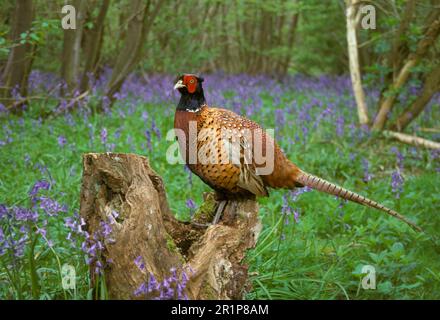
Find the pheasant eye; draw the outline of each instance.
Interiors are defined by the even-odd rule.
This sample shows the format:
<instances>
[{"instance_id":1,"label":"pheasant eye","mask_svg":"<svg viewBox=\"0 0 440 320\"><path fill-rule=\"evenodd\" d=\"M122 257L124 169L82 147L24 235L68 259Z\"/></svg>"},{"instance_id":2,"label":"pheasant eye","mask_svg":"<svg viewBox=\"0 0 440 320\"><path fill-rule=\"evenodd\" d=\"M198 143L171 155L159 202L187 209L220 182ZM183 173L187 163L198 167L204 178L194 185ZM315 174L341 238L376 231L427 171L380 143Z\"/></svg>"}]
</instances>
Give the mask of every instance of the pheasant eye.
<instances>
[{"instance_id":1,"label":"pheasant eye","mask_svg":"<svg viewBox=\"0 0 440 320\"><path fill-rule=\"evenodd\" d=\"M192 84L194 83L194 79L190 79L189 83Z\"/></svg>"}]
</instances>

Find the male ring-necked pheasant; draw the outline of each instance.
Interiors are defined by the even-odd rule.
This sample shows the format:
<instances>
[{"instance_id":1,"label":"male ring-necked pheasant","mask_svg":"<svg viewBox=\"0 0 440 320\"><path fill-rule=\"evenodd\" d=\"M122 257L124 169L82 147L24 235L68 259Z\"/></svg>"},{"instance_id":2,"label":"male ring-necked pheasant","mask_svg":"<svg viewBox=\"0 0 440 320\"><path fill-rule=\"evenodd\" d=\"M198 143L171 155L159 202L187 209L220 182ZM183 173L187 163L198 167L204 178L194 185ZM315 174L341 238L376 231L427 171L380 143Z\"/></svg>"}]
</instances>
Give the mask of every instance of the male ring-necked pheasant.
<instances>
[{"instance_id":1,"label":"male ring-necked pheasant","mask_svg":"<svg viewBox=\"0 0 440 320\"><path fill-rule=\"evenodd\" d=\"M202 86L203 78L193 74L184 74L176 79L174 88L182 94L176 110L174 124L181 152L190 170L216 191L221 200L213 223L217 222L228 200L244 197L268 196L268 188L285 188L290 189L307 186L320 191L373 208L380 210L405 222L416 230L421 231L418 226L398 213L376 202L304 171L299 168L288 159L270 135L266 133L258 124L229 110L207 106ZM258 145L262 146L263 161L257 161L255 149ZM263 168L271 168L269 172L264 172ZM267 164L269 160L273 162L271 166Z\"/></svg>"}]
</instances>

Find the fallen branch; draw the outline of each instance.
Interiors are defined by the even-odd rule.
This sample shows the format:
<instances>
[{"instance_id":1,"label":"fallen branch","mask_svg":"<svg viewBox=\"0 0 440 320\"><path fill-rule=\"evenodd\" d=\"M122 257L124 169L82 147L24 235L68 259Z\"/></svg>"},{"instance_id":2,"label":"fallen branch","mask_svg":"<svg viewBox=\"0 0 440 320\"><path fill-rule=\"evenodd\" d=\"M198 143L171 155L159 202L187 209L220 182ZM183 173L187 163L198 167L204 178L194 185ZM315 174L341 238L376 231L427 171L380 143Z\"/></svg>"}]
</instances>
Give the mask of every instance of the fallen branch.
<instances>
[{"instance_id":1,"label":"fallen branch","mask_svg":"<svg viewBox=\"0 0 440 320\"><path fill-rule=\"evenodd\" d=\"M12 110L18 107L27 102L34 100L42 100L46 103L49 99L60 101L62 101L66 99L66 98L47 95L48 96L28 96L18 100L15 98L6 98L3 100L8 100L15 101L14 103L7 106L5 107L9 110ZM86 97L89 93L89 91L87 90L79 95L70 99L68 105L67 103L66 107L69 107Z\"/></svg>"},{"instance_id":2,"label":"fallen branch","mask_svg":"<svg viewBox=\"0 0 440 320\"><path fill-rule=\"evenodd\" d=\"M419 146L432 149L440 149L440 143L426 139L402 133L392 131L388 131L387 130L383 131L384 136L393 138L401 142L412 145Z\"/></svg>"},{"instance_id":3,"label":"fallen branch","mask_svg":"<svg viewBox=\"0 0 440 320\"><path fill-rule=\"evenodd\" d=\"M54 115L58 115L64 113L68 111L74 107L76 103L88 96L89 92L89 90L86 91L77 96L72 98L64 108L60 110L61 109L55 108L56 109L52 112L53 114Z\"/></svg>"},{"instance_id":4,"label":"fallen branch","mask_svg":"<svg viewBox=\"0 0 440 320\"><path fill-rule=\"evenodd\" d=\"M419 128L418 130L424 132L436 133L440 133L440 128L427 128L421 127L423 128Z\"/></svg>"}]
</instances>

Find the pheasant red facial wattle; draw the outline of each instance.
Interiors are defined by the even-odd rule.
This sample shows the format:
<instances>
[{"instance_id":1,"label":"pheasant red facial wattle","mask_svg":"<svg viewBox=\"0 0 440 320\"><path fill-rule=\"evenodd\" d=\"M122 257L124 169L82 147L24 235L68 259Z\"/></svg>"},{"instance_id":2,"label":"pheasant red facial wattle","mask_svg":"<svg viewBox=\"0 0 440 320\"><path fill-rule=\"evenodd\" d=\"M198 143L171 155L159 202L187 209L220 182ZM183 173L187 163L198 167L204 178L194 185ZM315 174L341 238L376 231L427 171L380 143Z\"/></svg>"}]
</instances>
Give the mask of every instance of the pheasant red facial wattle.
<instances>
[{"instance_id":1,"label":"pheasant red facial wattle","mask_svg":"<svg viewBox=\"0 0 440 320\"><path fill-rule=\"evenodd\" d=\"M405 222L418 232L422 229L400 214L376 202L302 170L289 160L271 136L264 131L258 124L229 110L207 106L202 85L204 79L194 74L184 74L176 79L174 88L182 94L176 110L174 124L181 152L190 170L198 176L208 185L215 190L220 199L226 201L236 199L269 195L269 188L279 188L292 189L306 186L366 206L378 209ZM225 203L223 203L217 212L215 222L217 222ZM258 157L258 147L262 147L261 153L266 157ZM270 172L264 172L263 168L271 167Z\"/></svg>"},{"instance_id":2,"label":"pheasant red facial wattle","mask_svg":"<svg viewBox=\"0 0 440 320\"><path fill-rule=\"evenodd\" d=\"M197 77L193 75L185 75L183 79L183 83L186 87L188 91L188 93L192 94L196 91L197 85Z\"/></svg>"}]
</instances>

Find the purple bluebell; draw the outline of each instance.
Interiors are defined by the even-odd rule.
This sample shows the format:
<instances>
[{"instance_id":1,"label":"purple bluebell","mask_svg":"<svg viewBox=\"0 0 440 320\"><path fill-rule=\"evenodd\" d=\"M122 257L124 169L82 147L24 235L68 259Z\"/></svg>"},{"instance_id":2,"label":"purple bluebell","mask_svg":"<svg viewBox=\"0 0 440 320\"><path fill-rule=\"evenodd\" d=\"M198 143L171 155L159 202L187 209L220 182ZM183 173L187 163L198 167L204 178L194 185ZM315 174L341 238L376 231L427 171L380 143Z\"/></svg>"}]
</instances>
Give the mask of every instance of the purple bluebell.
<instances>
[{"instance_id":1,"label":"purple bluebell","mask_svg":"<svg viewBox=\"0 0 440 320\"><path fill-rule=\"evenodd\" d=\"M102 128L100 135L101 142L104 146L107 142L107 139L108 133L106 128Z\"/></svg>"},{"instance_id":2,"label":"purple bluebell","mask_svg":"<svg viewBox=\"0 0 440 320\"><path fill-rule=\"evenodd\" d=\"M145 136L147 140L147 146L151 153L152 149L152 145L151 134L150 130L146 129L145 134Z\"/></svg>"},{"instance_id":3,"label":"purple bluebell","mask_svg":"<svg viewBox=\"0 0 440 320\"><path fill-rule=\"evenodd\" d=\"M0 220L1 220L5 217L6 217L9 211L6 205L2 204L0 204Z\"/></svg>"},{"instance_id":4,"label":"purple bluebell","mask_svg":"<svg viewBox=\"0 0 440 320\"><path fill-rule=\"evenodd\" d=\"M16 219L22 221L30 221L35 222L37 221L39 216L38 212L27 208L21 207L13 207L13 209L15 216Z\"/></svg>"},{"instance_id":5,"label":"purple bluebell","mask_svg":"<svg viewBox=\"0 0 440 320\"><path fill-rule=\"evenodd\" d=\"M138 256L134 261L135 265L141 270L145 270L145 262L144 264L142 256Z\"/></svg>"},{"instance_id":6,"label":"purple bluebell","mask_svg":"<svg viewBox=\"0 0 440 320\"><path fill-rule=\"evenodd\" d=\"M392 191L397 199L400 198L400 194L402 193L403 189L404 179L402 174L399 168L397 168L394 172L393 170L391 182Z\"/></svg>"},{"instance_id":7,"label":"purple bluebell","mask_svg":"<svg viewBox=\"0 0 440 320\"><path fill-rule=\"evenodd\" d=\"M196 209L196 205L194 201L192 200L194 199L189 198L188 200L187 198L186 204L187 208L192 209Z\"/></svg>"},{"instance_id":8,"label":"purple bluebell","mask_svg":"<svg viewBox=\"0 0 440 320\"><path fill-rule=\"evenodd\" d=\"M364 175L363 180L365 183L369 182L372 178L372 176L369 171L369 161L365 158L363 158L362 161L362 166L364 171Z\"/></svg>"},{"instance_id":9,"label":"purple bluebell","mask_svg":"<svg viewBox=\"0 0 440 320\"><path fill-rule=\"evenodd\" d=\"M55 200L49 197L43 196L42 196L38 198L38 200L40 204L40 208L44 210L49 216L57 215L61 212L67 212L67 208L66 205L62 205Z\"/></svg>"},{"instance_id":10,"label":"purple bluebell","mask_svg":"<svg viewBox=\"0 0 440 320\"><path fill-rule=\"evenodd\" d=\"M64 136L60 135L57 140L58 140L58 145L62 147L63 147L67 144L67 140Z\"/></svg>"}]
</instances>

